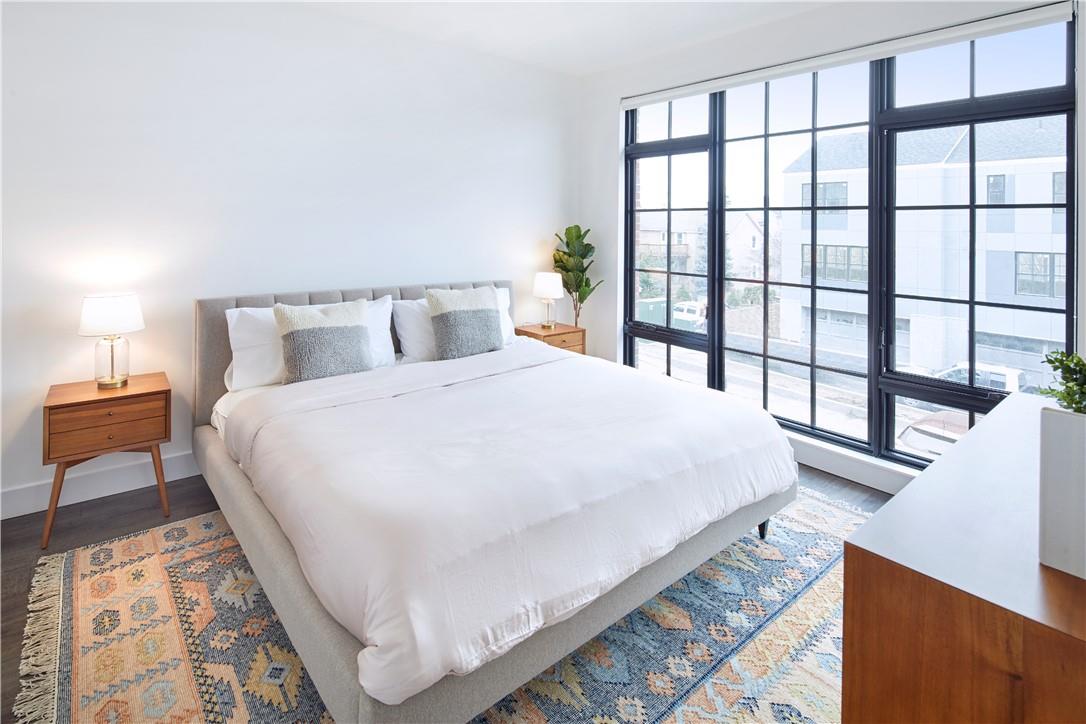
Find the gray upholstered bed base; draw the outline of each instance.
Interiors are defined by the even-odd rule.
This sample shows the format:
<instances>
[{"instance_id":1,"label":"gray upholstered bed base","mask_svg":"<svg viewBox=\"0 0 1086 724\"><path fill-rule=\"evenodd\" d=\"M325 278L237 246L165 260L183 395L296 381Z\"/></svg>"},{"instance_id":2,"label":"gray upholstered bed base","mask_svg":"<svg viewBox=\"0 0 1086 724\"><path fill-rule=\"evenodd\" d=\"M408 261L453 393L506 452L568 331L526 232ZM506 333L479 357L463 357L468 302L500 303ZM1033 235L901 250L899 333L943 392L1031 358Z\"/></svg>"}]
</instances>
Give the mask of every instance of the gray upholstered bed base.
<instances>
[{"instance_id":1,"label":"gray upholstered bed base","mask_svg":"<svg viewBox=\"0 0 1086 724\"><path fill-rule=\"evenodd\" d=\"M198 465L331 714L341 724L352 722L463 722L473 717L590 639L795 499L796 486L732 513L676 547L672 552L641 570L567 620L539 631L505 654L465 676L449 676L397 706L386 705L369 697L358 683L357 655L363 645L329 615L308 585L290 542L251 486L251 482L231 458L216 431L206 424L213 404L224 391L221 378L230 357L223 311L234 306L269 306L277 300L298 304L366 298L396 290L396 298L418 298L426 287L417 287L235 298L197 301L197 366L193 451ZM509 286L509 282L475 282L449 287L489 285Z\"/></svg>"},{"instance_id":2,"label":"gray upholstered bed base","mask_svg":"<svg viewBox=\"0 0 1086 724\"><path fill-rule=\"evenodd\" d=\"M337 722L465 722L587 641L794 500L796 487L734 512L683 543L666 556L643 569L569 619L539 631L503 655L466 676L449 676L397 706L389 706L370 698L358 684L357 655L363 645L327 613L305 579L291 545L236 463L230 457L216 431L206 424L195 429L193 447L198 464L325 703Z\"/></svg>"}]
</instances>

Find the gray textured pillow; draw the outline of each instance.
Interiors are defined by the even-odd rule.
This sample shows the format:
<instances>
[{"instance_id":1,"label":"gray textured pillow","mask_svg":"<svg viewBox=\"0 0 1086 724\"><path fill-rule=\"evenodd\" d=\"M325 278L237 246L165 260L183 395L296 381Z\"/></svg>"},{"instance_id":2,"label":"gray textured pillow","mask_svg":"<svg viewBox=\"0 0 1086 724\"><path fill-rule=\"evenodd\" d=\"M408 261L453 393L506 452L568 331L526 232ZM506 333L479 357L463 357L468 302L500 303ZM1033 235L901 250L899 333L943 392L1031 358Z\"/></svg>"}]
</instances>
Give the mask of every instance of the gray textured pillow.
<instances>
[{"instance_id":1,"label":"gray textured pillow","mask_svg":"<svg viewBox=\"0 0 1086 724\"><path fill-rule=\"evenodd\" d=\"M503 345L500 313L495 288L488 286L465 290L427 290L426 294L430 312L436 346L436 359L443 360L464 357L500 349Z\"/></svg>"},{"instance_id":2,"label":"gray textured pillow","mask_svg":"<svg viewBox=\"0 0 1086 724\"><path fill-rule=\"evenodd\" d=\"M274 313L282 344L285 373L284 384L332 376L354 373L373 369L374 363L370 351L369 334L365 325L367 301L359 301L317 306L291 306L280 304L274 305Z\"/></svg>"}]
</instances>

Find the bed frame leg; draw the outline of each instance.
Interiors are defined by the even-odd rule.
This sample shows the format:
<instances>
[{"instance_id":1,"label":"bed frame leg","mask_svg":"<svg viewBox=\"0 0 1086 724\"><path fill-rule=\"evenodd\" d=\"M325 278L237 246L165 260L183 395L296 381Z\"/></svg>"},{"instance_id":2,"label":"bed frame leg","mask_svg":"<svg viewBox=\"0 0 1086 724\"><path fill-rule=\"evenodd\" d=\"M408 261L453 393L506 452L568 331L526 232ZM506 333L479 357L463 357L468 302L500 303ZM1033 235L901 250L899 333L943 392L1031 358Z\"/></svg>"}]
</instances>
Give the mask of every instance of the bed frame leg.
<instances>
[{"instance_id":1,"label":"bed frame leg","mask_svg":"<svg viewBox=\"0 0 1086 724\"><path fill-rule=\"evenodd\" d=\"M767 519L758 525L758 530L759 536L762 540L766 540L769 530L769 520Z\"/></svg>"}]
</instances>

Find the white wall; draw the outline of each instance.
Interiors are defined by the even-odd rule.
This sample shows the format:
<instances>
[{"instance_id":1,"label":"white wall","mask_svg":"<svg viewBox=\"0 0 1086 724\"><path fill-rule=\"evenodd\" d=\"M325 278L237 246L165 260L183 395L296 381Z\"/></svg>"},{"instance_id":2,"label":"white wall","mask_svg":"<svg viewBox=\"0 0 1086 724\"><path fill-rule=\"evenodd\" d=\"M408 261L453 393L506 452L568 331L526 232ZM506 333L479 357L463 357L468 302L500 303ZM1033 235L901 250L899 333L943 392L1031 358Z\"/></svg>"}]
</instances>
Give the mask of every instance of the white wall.
<instances>
[{"instance_id":1,"label":"white wall","mask_svg":"<svg viewBox=\"0 0 1086 724\"><path fill-rule=\"evenodd\" d=\"M596 276L607 280L583 308L582 323L589 328L589 353L611 359L621 359L622 285L622 116L619 103L622 98L785 63L983 18L1036 3L1004 2L866 2L819 6L787 20L753 28L720 40L691 46L678 52L646 58L643 63L585 77L580 90L579 182L578 219L593 230L591 239L597 246ZM1086 336L1086 323L1082 323L1080 336ZM1086 318L1086 306L1082 306L1081 318ZM1086 253L1081 262L1086 270Z\"/></svg>"},{"instance_id":2,"label":"white wall","mask_svg":"<svg viewBox=\"0 0 1086 724\"><path fill-rule=\"evenodd\" d=\"M52 469L41 466L41 404L49 384L91 377L93 341L75 336L82 294L123 288L139 292L148 329L131 335L133 372L165 369L174 385L173 442L165 448L168 479L196 473L190 453L193 299L206 296L480 278L512 278L517 284L518 321L536 319L542 312L530 295L531 273L548 267L554 232L572 222L576 191L572 79L371 27L314 5L6 4L3 9L3 40L2 515L7 517L45 508ZM123 454L84 464L69 474L61 504L154 483L147 456Z\"/></svg>"}]
</instances>

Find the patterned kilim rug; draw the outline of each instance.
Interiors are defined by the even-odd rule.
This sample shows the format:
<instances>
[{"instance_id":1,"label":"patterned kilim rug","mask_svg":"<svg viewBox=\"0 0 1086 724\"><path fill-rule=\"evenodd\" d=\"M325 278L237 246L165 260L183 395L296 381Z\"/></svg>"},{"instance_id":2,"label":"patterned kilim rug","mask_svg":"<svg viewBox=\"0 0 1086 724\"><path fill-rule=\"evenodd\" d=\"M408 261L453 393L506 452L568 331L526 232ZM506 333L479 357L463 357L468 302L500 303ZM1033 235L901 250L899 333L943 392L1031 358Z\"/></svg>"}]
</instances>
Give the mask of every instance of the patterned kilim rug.
<instances>
[{"instance_id":1,"label":"patterned kilim rug","mask_svg":"<svg viewBox=\"0 0 1086 724\"><path fill-rule=\"evenodd\" d=\"M14 711L19 722L332 722L225 519L216 512L41 559L33 578L21 665L22 687ZM805 722L839 720L839 709L843 539L864 520L864 513L803 489L797 501L774 517L768 541L745 536L481 715L475 722L591 722L596 723L758 721Z\"/></svg>"}]
</instances>

